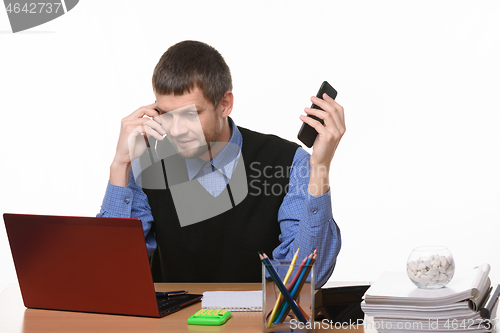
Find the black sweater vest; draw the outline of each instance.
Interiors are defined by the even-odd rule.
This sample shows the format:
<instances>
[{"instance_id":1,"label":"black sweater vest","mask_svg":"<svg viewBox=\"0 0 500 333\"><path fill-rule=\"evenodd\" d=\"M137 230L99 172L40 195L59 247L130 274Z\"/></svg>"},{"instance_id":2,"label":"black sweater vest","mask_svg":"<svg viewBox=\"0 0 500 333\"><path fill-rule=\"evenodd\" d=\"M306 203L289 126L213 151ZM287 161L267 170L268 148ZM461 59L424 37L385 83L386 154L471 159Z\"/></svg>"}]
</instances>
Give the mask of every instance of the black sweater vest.
<instances>
[{"instance_id":1,"label":"black sweater vest","mask_svg":"<svg viewBox=\"0 0 500 333\"><path fill-rule=\"evenodd\" d=\"M172 195L167 184L165 189L143 189L148 198L154 220L153 226L158 247L154 257L152 270L162 274L155 276L155 282L261 282L261 266L257 251L263 251L270 256L272 252L279 244L280 227L277 221L278 211L288 188L290 168L298 145L275 136L262 134L238 127L243 137L242 150L243 163L238 163L235 173L241 168L245 168L248 187L248 194L238 205L220 214L197 223L181 227ZM148 183L148 179L158 179L157 174L162 171L161 164L157 163L142 172L143 184ZM177 155L168 157L168 163L185 167L185 160ZM207 191L194 178L191 185L197 187L197 193ZM207 200L217 200L224 195L213 197L207 193ZM229 189L233 183L234 175L229 183Z\"/></svg>"}]
</instances>

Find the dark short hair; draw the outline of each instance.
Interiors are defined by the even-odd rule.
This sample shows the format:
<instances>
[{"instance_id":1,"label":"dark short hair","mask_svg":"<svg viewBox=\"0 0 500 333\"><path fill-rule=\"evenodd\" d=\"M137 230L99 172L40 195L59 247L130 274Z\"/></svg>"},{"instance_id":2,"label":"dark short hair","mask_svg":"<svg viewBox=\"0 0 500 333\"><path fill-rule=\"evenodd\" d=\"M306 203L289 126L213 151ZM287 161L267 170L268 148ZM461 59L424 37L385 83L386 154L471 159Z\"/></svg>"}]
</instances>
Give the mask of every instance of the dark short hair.
<instances>
[{"instance_id":1,"label":"dark short hair","mask_svg":"<svg viewBox=\"0 0 500 333\"><path fill-rule=\"evenodd\" d=\"M169 94L180 95L193 90L195 85L199 87L203 93L204 97L217 106L227 90L232 91L232 81L229 68L220 53L214 47L198 41L182 41L172 46L163 54L155 68L153 73L152 82L154 91L158 94L165 95Z\"/></svg>"}]
</instances>

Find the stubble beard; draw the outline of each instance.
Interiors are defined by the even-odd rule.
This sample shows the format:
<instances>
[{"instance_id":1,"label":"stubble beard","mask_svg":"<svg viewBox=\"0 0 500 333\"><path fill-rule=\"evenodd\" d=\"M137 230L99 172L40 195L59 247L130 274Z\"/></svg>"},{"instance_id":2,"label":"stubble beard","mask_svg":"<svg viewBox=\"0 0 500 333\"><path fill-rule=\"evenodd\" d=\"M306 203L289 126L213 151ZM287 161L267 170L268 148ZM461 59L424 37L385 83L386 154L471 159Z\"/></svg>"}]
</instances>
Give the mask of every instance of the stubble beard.
<instances>
[{"instance_id":1,"label":"stubble beard","mask_svg":"<svg viewBox=\"0 0 500 333\"><path fill-rule=\"evenodd\" d=\"M204 136L205 136L205 144L201 144L200 146L193 148L185 149L179 148L177 144L174 145L179 155L185 159L191 159L199 157L204 154L216 144L219 137L221 133L221 130L217 128L216 123L215 123Z\"/></svg>"}]
</instances>

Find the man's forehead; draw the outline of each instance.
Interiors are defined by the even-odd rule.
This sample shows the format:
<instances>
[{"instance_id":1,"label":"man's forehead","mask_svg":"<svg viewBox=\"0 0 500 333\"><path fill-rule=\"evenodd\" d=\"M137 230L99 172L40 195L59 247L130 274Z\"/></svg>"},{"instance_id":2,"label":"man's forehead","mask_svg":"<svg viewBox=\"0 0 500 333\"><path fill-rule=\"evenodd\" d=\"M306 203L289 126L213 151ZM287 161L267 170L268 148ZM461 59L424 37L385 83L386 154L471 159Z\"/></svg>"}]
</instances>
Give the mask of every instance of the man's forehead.
<instances>
[{"instance_id":1,"label":"man's forehead","mask_svg":"<svg viewBox=\"0 0 500 333\"><path fill-rule=\"evenodd\" d=\"M193 91L180 95L168 94L170 95L160 95L155 93L156 97L156 101L159 111L164 112L168 112L191 106L194 106L198 111L204 109L207 105L208 101L204 97L201 90L195 89Z\"/></svg>"},{"instance_id":2,"label":"man's forehead","mask_svg":"<svg viewBox=\"0 0 500 333\"><path fill-rule=\"evenodd\" d=\"M200 108L202 107L195 105L197 104L192 104L184 106L174 109L170 108L164 109L159 106L157 102L157 110L161 113L170 113L174 114L175 113L192 112L196 112L202 109Z\"/></svg>"}]
</instances>

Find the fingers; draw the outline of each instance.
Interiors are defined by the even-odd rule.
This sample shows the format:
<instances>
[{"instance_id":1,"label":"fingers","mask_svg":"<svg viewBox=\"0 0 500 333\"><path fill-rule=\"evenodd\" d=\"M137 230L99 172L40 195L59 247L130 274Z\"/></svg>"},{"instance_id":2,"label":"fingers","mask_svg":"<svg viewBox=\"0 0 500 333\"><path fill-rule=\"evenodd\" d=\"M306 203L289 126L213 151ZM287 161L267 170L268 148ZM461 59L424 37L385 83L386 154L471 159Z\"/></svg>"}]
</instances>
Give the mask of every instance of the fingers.
<instances>
[{"instance_id":1,"label":"fingers","mask_svg":"<svg viewBox=\"0 0 500 333\"><path fill-rule=\"evenodd\" d=\"M165 129L157 122L149 118L144 117L146 118L139 118L130 120L122 121L122 126L129 129L128 133L134 130L135 130L137 126L145 125L149 128L151 128L163 135L167 134L166 133Z\"/></svg>"},{"instance_id":2,"label":"fingers","mask_svg":"<svg viewBox=\"0 0 500 333\"><path fill-rule=\"evenodd\" d=\"M156 103L152 103L152 104L145 106L143 106L138 109L132 113L127 117L126 118L130 119L137 118L141 118L144 116L152 117L153 118L158 116L159 114L155 109L157 108Z\"/></svg>"},{"instance_id":3,"label":"fingers","mask_svg":"<svg viewBox=\"0 0 500 333\"><path fill-rule=\"evenodd\" d=\"M146 106L146 107L154 109L156 109L157 106L156 101L155 102L151 104Z\"/></svg>"},{"instance_id":4,"label":"fingers","mask_svg":"<svg viewBox=\"0 0 500 333\"><path fill-rule=\"evenodd\" d=\"M333 116L330 112L326 112L322 110L320 110L313 108L305 108L304 111L309 115L315 116L316 117L324 121L325 126L326 126L330 123L334 122Z\"/></svg>"},{"instance_id":5,"label":"fingers","mask_svg":"<svg viewBox=\"0 0 500 333\"><path fill-rule=\"evenodd\" d=\"M151 136L160 141L163 140L164 136L159 133L155 130L150 127L143 124L137 126L131 134L136 136L140 135L144 136L146 143L148 143L148 136Z\"/></svg>"},{"instance_id":6,"label":"fingers","mask_svg":"<svg viewBox=\"0 0 500 333\"><path fill-rule=\"evenodd\" d=\"M162 126L162 117L161 117L159 112L156 110L157 106L156 102L149 105L142 107L137 110L135 115L136 117L140 117L146 119L150 117L153 118L151 121L146 121L145 125L146 125L154 129L163 135L167 134L166 133Z\"/></svg>"},{"instance_id":7,"label":"fingers","mask_svg":"<svg viewBox=\"0 0 500 333\"><path fill-rule=\"evenodd\" d=\"M325 93L324 95L323 93L323 101L328 103L332 105L339 114L339 116L340 114L342 119L344 122L344 108L339 104L332 98Z\"/></svg>"},{"instance_id":8,"label":"fingers","mask_svg":"<svg viewBox=\"0 0 500 333\"><path fill-rule=\"evenodd\" d=\"M329 114L338 128L344 132L346 128L345 125L344 111L343 107L325 93L323 96L324 100L316 97L311 97L311 101L318 106L322 108L325 112L321 113L321 110L309 109L313 112L309 113L307 110L306 112L326 121L329 117L324 114Z\"/></svg>"},{"instance_id":9,"label":"fingers","mask_svg":"<svg viewBox=\"0 0 500 333\"><path fill-rule=\"evenodd\" d=\"M344 118L344 111L342 106L341 106L333 99L326 94L323 94L323 99L314 96L310 99L315 105L319 106L322 110L311 108L305 108L305 111L308 115L316 117L322 120L323 124L320 121L310 117L302 116L300 117L303 122L308 124L317 131L319 140L318 144L322 146L336 147L346 130ZM318 151L323 151L323 149L319 149Z\"/></svg>"},{"instance_id":10,"label":"fingers","mask_svg":"<svg viewBox=\"0 0 500 333\"><path fill-rule=\"evenodd\" d=\"M155 130L158 134L165 135L166 133L165 129L161 126L161 119L158 112L155 110L156 106L156 102L146 106L141 107L132 113L128 116L122 119L122 126L125 130L125 132L131 133L132 131L136 131L136 127L139 126L144 125Z\"/></svg>"},{"instance_id":11,"label":"fingers","mask_svg":"<svg viewBox=\"0 0 500 333\"><path fill-rule=\"evenodd\" d=\"M345 122L342 120L340 115L336 112L327 112L311 108L306 108L305 111L308 115L311 115L323 120L324 122L324 127L328 129L332 132L336 129L342 134L345 132Z\"/></svg>"},{"instance_id":12,"label":"fingers","mask_svg":"<svg viewBox=\"0 0 500 333\"><path fill-rule=\"evenodd\" d=\"M333 136L337 136L342 135L340 131L334 123L330 124L329 126L323 125L318 121L312 118L302 115L301 114L300 118L303 122L308 124L312 127L317 131L318 135L322 136L328 139L332 138ZM324 111L320 111L318 112L322 112Z\"/></svg>"},{"instance_id":13,"label":"fingers","mask_svg":"<svg viewBox=\"0 0 500 333\"><path fill-rule=\"evenodd\" d=\"M151 119L149 119L144 123L143 124L153 129L157 132L163 135L167 134L166 133L165 129L156 121ZM144 119L148 119L146 118L141 118Z\"/></svg>"},{"instance_id":14,"label":"fingers","mask_svg":"<svg viewBox=\"0 0 500 333\"><path fill-rule=\"evenodd\" d=\"M115 160L119 161L124 164L129 163L134 159L141 155L145 151L148 141L148 136L153 137L157 140L162 141L166 133L165 129L154 119L159 119L159 113L155 110L157 106L156 102L151 104L141 107L122 119L120 132ZM145 140L138 139L140 137Z\"/></svg>"}]
</instances>

